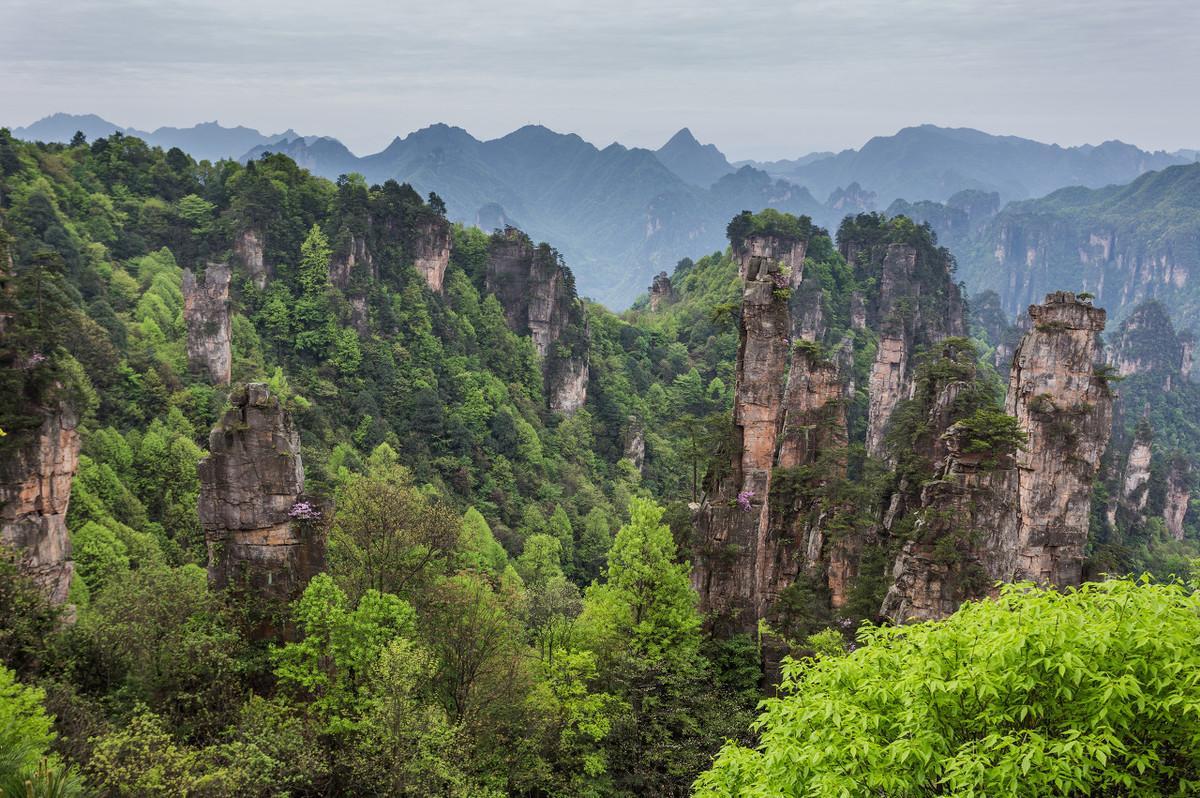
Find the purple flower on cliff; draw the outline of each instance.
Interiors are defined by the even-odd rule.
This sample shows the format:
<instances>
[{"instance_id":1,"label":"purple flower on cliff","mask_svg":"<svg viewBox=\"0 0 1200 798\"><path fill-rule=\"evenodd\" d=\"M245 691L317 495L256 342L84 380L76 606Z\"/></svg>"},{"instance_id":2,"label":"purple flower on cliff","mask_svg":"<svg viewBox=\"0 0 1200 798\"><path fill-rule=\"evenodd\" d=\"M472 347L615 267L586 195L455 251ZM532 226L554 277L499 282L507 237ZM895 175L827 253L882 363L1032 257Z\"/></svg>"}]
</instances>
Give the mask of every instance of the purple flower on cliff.
<instances>
[{"instance_id":1,"label":"purple flower on cliff","mask_svg":"<svg viewBox=\"0 0 1200 798\"><path fill-rule=\"evenodd\" d=\"M298 520L314 520L320 518L320 511L308 501L302 501L294 504L288 513L290 518Z\"/></svg>"},{"instance_id":2,"label":"purple flower on cliff","mask_svg":"<svg viewBox=\"0 0 1200 798\"><path fill-rule=\"evenodd\" d=\"M740 509L744 511L750 511L751 507L751 501L755 494L753 490L743 490L738 495L736 500Z\"/></svg>"}]
</instances>

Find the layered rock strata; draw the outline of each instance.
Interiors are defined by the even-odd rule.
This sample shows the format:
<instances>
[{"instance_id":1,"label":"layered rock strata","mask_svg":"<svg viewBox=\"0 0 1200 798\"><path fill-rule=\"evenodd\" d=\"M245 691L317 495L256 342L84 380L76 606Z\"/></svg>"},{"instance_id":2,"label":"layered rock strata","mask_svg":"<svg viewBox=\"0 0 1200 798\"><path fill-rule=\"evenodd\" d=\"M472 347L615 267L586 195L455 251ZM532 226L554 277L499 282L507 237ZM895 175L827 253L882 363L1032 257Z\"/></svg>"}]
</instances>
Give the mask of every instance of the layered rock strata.
<instances>
[{"instance_id":1,"label":"layered rock strata","mask_svg":"<svg viewBox=\"0 0 1200 798\"><path fill-rule=\"evenodd\" d=\"M1083 552L1087 537L1091 489L1111 433L1113 395L1101 370L1103 352L1099 335L1105 325L1106 312L1066 291L1049 294L1043 304L1030 306L1029 314L1033 324L1014 355L1005 408L1029 435L1028 445L1017 454L1019 525L1011 570L1006 567L1000 575L1006 581L1030 580L1039 584L1065 587L1081 584Z\"/></svg>"},{"instance_id":2,"label":"layered rock strata","mask_svg":"<svg viewBox=\"0 0 1200 798\"><path fill-rule=\"evenodd\" d=\"M441 216L423 219L417 226L412 248L413 261L416 268L430 290L438 294L442 293L445 273L450 259L452 241L449 223Z\"/></svg>"},{"instance_id":3,"label":"layered rock strata","mask_svg":"<svg viewBox=\"0 0 1200 798\"><path fill-rule=\"evenodd\" d=\"M808 242L773 236L758 235L732 241L744 285L734 397L732 457L727 471L705 499L696 516L699 544L691 579L701 598L701 610L709 614L714 627L745 632L757 623L780 588L778 573L796 570L794 552L788 552L783 568L775 541L781 527L772 530L769 499L777 451L785 418L784 397L788 392L797 416L802 416L811 397L808 380L798 374L795 379L788 379L791 344L790 290L802 280L804 253ZM797 423L787 435L789 462L795 462L809 441ZM797 358L797 367L808 358Z\"/></svg>"}]
</instances>

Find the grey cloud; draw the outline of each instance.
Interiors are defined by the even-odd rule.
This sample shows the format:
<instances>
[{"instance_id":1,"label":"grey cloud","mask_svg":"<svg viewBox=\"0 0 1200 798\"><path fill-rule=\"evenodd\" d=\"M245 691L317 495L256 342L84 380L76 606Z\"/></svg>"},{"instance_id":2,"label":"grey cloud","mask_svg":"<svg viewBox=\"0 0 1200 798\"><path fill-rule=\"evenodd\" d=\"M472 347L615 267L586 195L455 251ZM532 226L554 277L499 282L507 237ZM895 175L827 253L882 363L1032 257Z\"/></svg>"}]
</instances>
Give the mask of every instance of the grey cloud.
<instances>
[{"instance_id":1,"label":"grey cloud","mask_svg":"<svg viewBox=\"0 0 1200 798\"><path fill-rule=\"evenodd\" d=\"M0 89L5 124L21 124L55 110L101 113L127 125L187 124L205 117L277 130L290 126L337 136L359 150L369 150L414 127L441 120L463 124L479 135L496 135L529 120L576 132L601 144L613 139L652 147L685 123L738 157L789 156L814 148L840 148L921 120L965 125L1071 143L1123 137L1145 146L1193 146L1199 113L1175 94L1182 76L1198 74L1200 5L1190 0L1159 0L1134 5L1116 0L818 0L758 3L542 1L472 2L206 2L118 0L4 0L0 13L0 68L14 79Z\"/></svg>"}]
</instances>

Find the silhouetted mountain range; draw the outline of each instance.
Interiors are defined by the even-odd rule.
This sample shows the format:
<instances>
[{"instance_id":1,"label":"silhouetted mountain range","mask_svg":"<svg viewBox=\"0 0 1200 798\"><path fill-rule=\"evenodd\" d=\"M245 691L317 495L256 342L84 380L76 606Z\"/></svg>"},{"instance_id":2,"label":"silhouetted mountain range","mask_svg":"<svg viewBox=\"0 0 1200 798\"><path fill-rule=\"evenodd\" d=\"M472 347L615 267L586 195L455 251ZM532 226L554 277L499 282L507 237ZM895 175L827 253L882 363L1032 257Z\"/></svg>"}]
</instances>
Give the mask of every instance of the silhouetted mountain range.
<instances>
[{"instance_id":1,"label":"silhouetted mountain range","mask_svg":"<svg viewBox=\"0 0 1200 798\"><path fill-rule=\"evenodd\" d=\"M198 124L189 128L161 127L149 132L120 126L94 114L80 115L57 113L39 120L28 126L15 128L11 131L15 137L26 140L52 142L68 142L77 131L83 133L89 141L117 132L138 137L150 144L165 148L178 147L199 160L236 159L255 146L275 143L284 139L298 138L298 134L291 130L275 135L266 135L254 129L241 126L226 128L215 121Z\"/></svg>"}]
</instances>

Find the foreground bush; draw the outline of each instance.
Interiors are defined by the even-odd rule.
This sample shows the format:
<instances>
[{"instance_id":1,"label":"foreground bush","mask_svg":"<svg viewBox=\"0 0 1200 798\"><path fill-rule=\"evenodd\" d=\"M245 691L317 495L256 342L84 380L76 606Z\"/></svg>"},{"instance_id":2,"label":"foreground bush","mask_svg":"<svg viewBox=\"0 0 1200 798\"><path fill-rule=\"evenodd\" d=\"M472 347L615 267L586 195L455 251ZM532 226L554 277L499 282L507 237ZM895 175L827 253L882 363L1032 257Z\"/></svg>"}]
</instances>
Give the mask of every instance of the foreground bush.
<instances>
[{"instance_id":1,"label":"foreground bush","mask_svg":"<svg viewBox=\"0 0 1200 798\"><path fill-rule=\"evenodd\" d=\"M1120 580L1089 585L1065 594L1022 586L1008 586L998 600L968 604L946 621L862 631L859 648L847 656L787 663L780 697L766 702L757 724L762 739L755 750L728 744L696 786L698 796L923 796L1196 795L1200 787L1200 597L1183 585Z\"/></svg>"}]
</instances>

